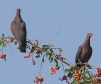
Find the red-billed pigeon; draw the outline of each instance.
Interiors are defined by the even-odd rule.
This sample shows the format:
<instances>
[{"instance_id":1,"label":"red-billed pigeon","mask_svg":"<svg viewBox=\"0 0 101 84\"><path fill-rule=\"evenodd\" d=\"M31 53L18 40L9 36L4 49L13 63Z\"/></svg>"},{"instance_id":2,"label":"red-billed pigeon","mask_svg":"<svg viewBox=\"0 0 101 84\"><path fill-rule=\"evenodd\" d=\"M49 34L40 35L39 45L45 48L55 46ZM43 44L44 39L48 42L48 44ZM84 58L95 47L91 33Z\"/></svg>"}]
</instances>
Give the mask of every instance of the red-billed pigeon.
<instances>
[{"instance_id":1,"label":"red-billed pigeon","mask_svg":"<svg viewBox=\"0 0 101 84\"><path fill-rule=\"evenodd\" d=\"M78 47L78 50L76 54L75 63L87 63L91 57L92 53L92 47L90 45L90 38L94 35L92 33L88 33L84 42L81 46ZM83 65L78 64L77 67L81 67Z\"/></svg>"},{"instance_id":2,"label":"red-billed pigeon","mask_svg":"<svg viewBox=\"0 0 101 84\"><path fill-rule=\"evenodd\" d=\"M11 23L11 31L14 37L19 44L20 53L21 52L26 52L26 35L27 37L26 25L24 21L22 19L20 13L21 10L19 9L17 9L16 14L14 19Z\"/></svg>"}]
</instances>

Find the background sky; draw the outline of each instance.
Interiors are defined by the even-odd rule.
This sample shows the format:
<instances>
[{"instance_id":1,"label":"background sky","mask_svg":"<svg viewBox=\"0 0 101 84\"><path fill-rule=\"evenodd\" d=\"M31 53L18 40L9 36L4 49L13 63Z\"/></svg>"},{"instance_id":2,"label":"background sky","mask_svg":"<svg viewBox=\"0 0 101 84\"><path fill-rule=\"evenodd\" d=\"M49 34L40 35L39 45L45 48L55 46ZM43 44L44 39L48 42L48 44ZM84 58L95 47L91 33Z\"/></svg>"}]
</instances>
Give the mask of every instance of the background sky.
<instances>
[{"instance_id":1,"label":"background sky","mask_svg":"<svg viewBox=\"0 0 101 84\"><path fill-rule=\"evenodd\" d=\"M61 25L62 24L61 30L58 35L51 43L52 44L56 47L62 48L62 55L67 58L70 62L75 63L75 56L79 45L81 45L84 41L88 32L93 33L94 37L95 38L91 38L91 45L93 49L93 53L89 63L95 66L101 67L101 0L0 0L0 32L1 36L3 33L7 36L12 36L12 34L10 28L10 24L11 22L14 18L16 13L16 9L19 8L21 9L21 13L22 19L26 22L27 32L27 38L33 40L37 39L41 41L51 40L57 33L58 32ZM27 59L24 59L24 56L28 54L26 53L20 53L16 46L14 46L11 42L10 44L14 52L14 54L9 46L2 51L7 54L7 61L5 62L4 60L0 59L0 84L34 84L33 79L34 81L34 76L38 75L40 67L40 63L41 59L35 59L37 65L33 66L32 64L32 60L31 58ZM43 65L42 76L44 80L43 84L66 84L65 80L63 82L58 79L64 75L63 73L62 66L59 71L57 71L55 75L50 75L50 72L49 67L54 65L52 62L51 65L47 59L45 59L45 63ZM42 44L50 44L49 42L45 42ZM58 50L55 52L58 53ZM65 68L67 67L66 65Z\"/></svg>"}]
</instances>

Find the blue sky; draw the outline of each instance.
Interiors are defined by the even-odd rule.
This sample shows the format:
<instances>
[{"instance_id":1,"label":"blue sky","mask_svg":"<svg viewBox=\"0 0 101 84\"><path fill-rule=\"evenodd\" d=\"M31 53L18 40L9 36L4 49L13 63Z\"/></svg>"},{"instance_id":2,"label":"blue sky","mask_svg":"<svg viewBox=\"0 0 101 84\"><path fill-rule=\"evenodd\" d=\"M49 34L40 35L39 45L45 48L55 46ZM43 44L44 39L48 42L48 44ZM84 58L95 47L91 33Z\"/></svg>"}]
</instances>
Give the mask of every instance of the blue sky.
<instances>
[{"instance_id":1,"label":"blue sky","mask_svg":"<svg viewBox=\"0 0 101 84\"><path fill-rule=\"evenodd\" d=\"M93 49L93 53L89 63L95 66L101 67L101 62L100 64L101 58L101 9L101 1L99 0L0 0L0 28L1 28L0 32L1 36L3 33L7 36L12 36L12 34L10 28L10 24L13 19L14 19L17 7L21 9L21 13L22 19L26 22L27 32L28 32L27 37L28 38L32 40L39 39L37 40L42 41L51 40L57 33L62 23L61 31L60 31L58 35L52 42L47 42L42 44L50 44L50 43L54 45L54 47L59 47L63 49L62 55L67 58L70 62L75 63L75 57L77 50L78 46L82 44L86 38L86 34L90 32L94 34L94 38L91 38L91 45ZM17 46L14 46L11 42L10 44L13 49L14 53L12 51L10 47L9 46L2 51L7 54L7 62L3 61L5 60L0 59L0 84L34 84L33 79L34 81L34 76L38 75L40 67L40 63L41 59L35 59L36 61L36 65L34 66L33 67L31 58L25 60L23 57L27 54L21 53L18 51ZM42 75L44 79L44 80L43 84L66 84L66 82L62 82L58 79L63 76L63 73L62 66L60 70L56 72L56 74L51 76L50 74L49 67L54 65L55 64L50 64L48 60L46 59L44 64L43 65ZM58 50L55 52L58 53ZM67 67L66 65L65 68Z\"/></svg>"}]
</instances>

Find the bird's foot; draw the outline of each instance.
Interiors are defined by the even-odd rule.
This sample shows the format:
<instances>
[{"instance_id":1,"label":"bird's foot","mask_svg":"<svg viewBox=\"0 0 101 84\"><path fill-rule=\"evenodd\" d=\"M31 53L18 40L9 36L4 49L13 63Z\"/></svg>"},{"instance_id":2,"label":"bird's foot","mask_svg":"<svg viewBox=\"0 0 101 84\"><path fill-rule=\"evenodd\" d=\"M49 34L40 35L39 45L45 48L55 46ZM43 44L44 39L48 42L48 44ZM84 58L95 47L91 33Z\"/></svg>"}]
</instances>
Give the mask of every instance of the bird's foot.
<instances>
[{"instance_id":1,"label":"bird's foot","mask_svg":"<svg viewBox=\"0 0 101 84\"><path fill-rule=\"evenodd\" d=\"M79 62L79 64L82 64L82 62Z\"/></svg>"},{"instance_id":2,"label":"bird's foot","mask_svg":"<svg viewBox=\"0 0 101 84\"><path fill-rule=\"evenodd\" d=\"M88 66L90 65L86 62L85 65Z\"/></svg>"}]
</instances>

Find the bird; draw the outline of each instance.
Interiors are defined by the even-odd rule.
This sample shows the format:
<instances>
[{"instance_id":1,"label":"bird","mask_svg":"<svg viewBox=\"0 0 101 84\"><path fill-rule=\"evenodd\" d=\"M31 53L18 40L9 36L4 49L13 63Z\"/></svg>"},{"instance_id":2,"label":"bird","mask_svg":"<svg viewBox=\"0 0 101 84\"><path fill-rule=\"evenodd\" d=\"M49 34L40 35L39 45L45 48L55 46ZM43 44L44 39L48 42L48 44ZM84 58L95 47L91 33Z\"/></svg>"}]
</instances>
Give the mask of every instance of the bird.
<instances>
[{"instance_id":1,"label":"bird","mask_svg":"<svg viewBox=\"0 0 101 84\"><path fill-rule=\"evenodd\" d=\"M90 38L94 36L93 35L92 33L88 33L85 40L83 44L79 46L77 51L75 59L75 62L77 65L75 66L80 67L85 66L83 65L77 64L78 63L88 63L89 59L91 58L92 54L93 51L91 46L90 43Z\"/></svg>"},{"instance_id":2,"label":"bird","mask_svg":"<svg viewBox=\"0 0 101 84\"><path fill-rule=\"evenodd\" d=\"M26 51L26 42L27 32L26 27L26 23L22 20L20 12L21 12L21 9L18 8L16 11L16 14L13 21L12 21L10 25L11 29L11 31L14 37L18 43L19 45L18 49L21 50L19 51L25 53Z\"/></svg>"}]
</instances>

